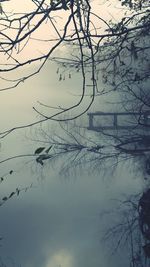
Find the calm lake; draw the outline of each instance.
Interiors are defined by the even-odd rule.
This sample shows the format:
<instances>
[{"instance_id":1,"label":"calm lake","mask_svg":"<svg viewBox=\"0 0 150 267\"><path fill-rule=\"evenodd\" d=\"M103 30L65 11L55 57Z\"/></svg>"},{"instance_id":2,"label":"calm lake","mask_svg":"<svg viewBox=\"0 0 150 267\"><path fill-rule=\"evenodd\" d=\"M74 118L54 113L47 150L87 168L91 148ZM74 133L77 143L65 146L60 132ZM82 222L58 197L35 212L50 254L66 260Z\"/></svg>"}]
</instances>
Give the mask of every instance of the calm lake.
<instances>
[{"instance_id":1,"label":"calm lake","mask_svg":"<svg viewBox=\"0 0 150 267\"><path fill-rule=\"evenodd\" d=\"M119 163L117 167L110 167L103 169L103 166L91 172L91 165L86 165L61 174L61 166L63 159L56 160L55 164L51 167L51 162L47 161L44 166L39 166L33 157L25 157L18 159L10 160L1 164L1 170L0 174L2 178L0 186L0 196L1 200L8 196L18 188L21 190L18 196L14 195L0 207L0 252L1 266L44 267L112 267L120 266L125 267L129 266L129 250L125 247L120 249L119 251L112 255L113 251L112 243L117 239L115 235L105 242L103 237L107 230L115 221L119 222L120 213L117 212L118 201L137 193L141 192L143 188L141 171L137 170L130 159L124 162ZM57 66L53 65L49 65L43 70L41 74L22 84L18 88L9 91L1 92L0 102L1 122L1 132L15 126L24 125L39 119L39 115L32 109L33 106L39 107L46 112L51 114L56 111L52 109L45 109L39 106L38 101L54 106L70 105L76 102L80 94L80 87L81 83L79 74L74 74L71 79L60 82L57 73L56 75ZM1 161L12 156L19 155L33 154L36 149L42 145L37 141L33 141L30 139L37 139L36 132L39 126L34 129L24 129L16 131L1 140ZM106 109L103 101L95 100L97 101L91 110L104 110ZM87 116L85 115L79 119L82 126L87 127ZM95 133L91 133L91 138L95 139ZM82 110L86 105L86 100L81 109ZM74 96L70 93L73 92Z\"/></svg>"}]
</instances>

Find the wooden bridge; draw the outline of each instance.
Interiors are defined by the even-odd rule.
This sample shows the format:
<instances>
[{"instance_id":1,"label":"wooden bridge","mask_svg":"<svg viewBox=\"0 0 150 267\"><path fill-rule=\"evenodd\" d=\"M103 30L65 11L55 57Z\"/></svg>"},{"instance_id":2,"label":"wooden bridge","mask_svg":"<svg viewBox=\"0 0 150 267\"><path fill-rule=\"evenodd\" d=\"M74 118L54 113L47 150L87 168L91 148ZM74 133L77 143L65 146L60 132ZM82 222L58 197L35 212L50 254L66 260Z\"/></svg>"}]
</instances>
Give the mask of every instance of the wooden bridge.
<instances>
[{"instance_id":1,"label":"wooden bridge","mask_svg":"<svg viewBox=\"0 0 150 267\"><path fill-rule=\"evenodd\" d=\"M102 112L98 112L88 113L89 120L87 121L89 122L88 129L91 130L95 131L110 130L126 130L141 129L145 128L150 129L150 111L145 111L145 112L138 113L140 112L105 112L107 113Z\"/></svg>"}]
</instances>

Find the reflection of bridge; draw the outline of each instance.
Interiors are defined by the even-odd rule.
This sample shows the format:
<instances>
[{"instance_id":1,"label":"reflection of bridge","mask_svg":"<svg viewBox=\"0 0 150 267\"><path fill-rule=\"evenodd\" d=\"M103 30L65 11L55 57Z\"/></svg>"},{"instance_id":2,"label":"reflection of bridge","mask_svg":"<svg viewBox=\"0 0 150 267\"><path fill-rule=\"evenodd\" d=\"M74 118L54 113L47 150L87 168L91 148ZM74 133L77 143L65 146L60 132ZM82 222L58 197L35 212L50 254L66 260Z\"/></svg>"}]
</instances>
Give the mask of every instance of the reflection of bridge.
<instances>
[{"instance_id":1,"label":"reflection of bridge","mask_svg":"<svg viewBox=\"0 0 150 267\"><path fill-rule=\"evenodd\" d=\"M140 129L144 127L145 128L149 128L150 126L150 111L145 111L145 112L138 113L140 112L108 112L106 113L102 112L98 112L88 113L89 119L89 124L88 129L91 130L95 131L108 130L127 130L140 128ZM97 120L100 119L100 121Z\"/></svg>"}]
</instances>

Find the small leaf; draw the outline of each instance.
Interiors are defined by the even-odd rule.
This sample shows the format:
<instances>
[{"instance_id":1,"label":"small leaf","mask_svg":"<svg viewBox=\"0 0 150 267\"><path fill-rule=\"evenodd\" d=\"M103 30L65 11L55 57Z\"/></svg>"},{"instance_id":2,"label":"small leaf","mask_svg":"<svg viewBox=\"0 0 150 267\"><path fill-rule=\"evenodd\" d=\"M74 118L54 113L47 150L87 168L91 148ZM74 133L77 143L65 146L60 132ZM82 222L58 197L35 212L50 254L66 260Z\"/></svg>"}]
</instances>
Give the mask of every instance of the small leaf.
<instances>
[{"instance_id":1,"label":"small leaf","mask_svg":"<svg viewBox=\"0 0 150 267\"><path fill-rule=\"evenodd\" d=\"M17 197L19 195L20 191L17 187L16 189Z\"/></svg>"},{"instance_id":2,"label":"small leaf","mask_svg":"<svg viewBox=\"0 0 150 267\"><path fill-rule=\"evenodd\" d=\"M36 162L42 165L42 167L44 163L43 162L41 158L39 156L36 160Z\"/></svg>"},{"instance_id":3,"label":"small leaf","mask_svg":"<svg viewBox=\"0 0 150 267\"><path fill-rule=\"evenodd\" d=\"M13 172L13 170L12 170L9 172L10 176Z\"/></svg>"},{"instance_id":4,"label":"small leaf","mask_svg":"<svg viewBox=\"0 0 150 267\"><path fill-rule=\"evenodd\" d=\"M2 200L5 201L9 198L6 197L3 197Z\"/></svg>"},{"instance_id":5,"label":"small leaf","mask_svg":"<svg viewBox=\"0 0 150 267\"><path fill-rule=\"evenodd\" d=\"M1 3L0 4L0 14L3 14L3 9Z\"/></svg>"},{"instance_id":6,"label":"small leaf","mask_svg":"<svg viewBox=\"0 0 150 267\"><path fill-rule=\"evenodd\" d=\"M45 153L48 153L52 147L52 144L46 151L45 149Z\"/></svg>"},{"instance_id":7,"label":"small leaf","mask_svg":"<svg viewBox=\"0 0 150 267\"><path fill-rule=\"evenodd\" d=\"M62 7L64 10L68 10L70 8L68 8L65 0L62 0Z\"/></svg>"},{"instance_id":8,"label":"small leaf","mask_svg":"<svg viewBox=\"0 0 150 267\"><path fill-rule=\"evenodd\" d=\"M16 193L14 192L12 192L9 197L10 198Z\"/></svg>"},{"instance_id":9,"label":"small leaf","mask_svg":"<svg viewBox=\"0 0 150 267\"><path fill-rule=\"evenodd\" d=\"M34 153L35 154L39 154L46 148L44 147L40 147L36 149Z\"/></svg>"}]
</instances>

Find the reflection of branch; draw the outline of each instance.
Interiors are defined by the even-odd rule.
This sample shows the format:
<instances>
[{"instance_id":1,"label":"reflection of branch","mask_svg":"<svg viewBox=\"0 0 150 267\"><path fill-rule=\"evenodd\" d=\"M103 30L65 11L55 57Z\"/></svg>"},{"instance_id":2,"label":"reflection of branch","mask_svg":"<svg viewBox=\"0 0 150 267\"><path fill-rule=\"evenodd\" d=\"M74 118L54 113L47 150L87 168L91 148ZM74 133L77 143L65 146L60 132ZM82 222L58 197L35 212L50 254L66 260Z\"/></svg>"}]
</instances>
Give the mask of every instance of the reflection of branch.
<instances>
[{"instance_id":1,"label":"reflection of branch","mask_svg":"<svg viewBox=\"0 0 150 267\"><path fill-rule=\"evenodd\" d=\"M26 192L30 189L33 188L33 184L30 184L32 185L22 188L18 188L18 187L12 192L7 196L3 197L1 201L0 202L0 206L4 205L5 203L13 197L15 196L19 196L21 192L24 192L22 191Z\"/></svg>"},{"instance_id":2,"label":"reflection of branch","mask_svg":"<svg viewBox=\"0 0 150 267\"><path fill-rule=\"evenodd\" d=\"M137 194L131 196L125 200L119 200L119 204L120 203L115 212L115 217L117 217L119 222L115 222L113 226L111 226L107 229L102 241L109 242L110 245L111 243L111 249L114 248L112 252L113 253L120 249L121 251L121 247L124 246L129 249L129 258L130 266L134 267L141 266L145 267L150 265L145 264L146 257L143 250L143 245L146 241L142 240L139 224L138 219L139 221L138 206L139 198L141 194ZM106 218L107 214L105 214L104 213L104 217L106 221ZM111 211L108 214L110 216Z\"/></svg>"}]
</instances>

